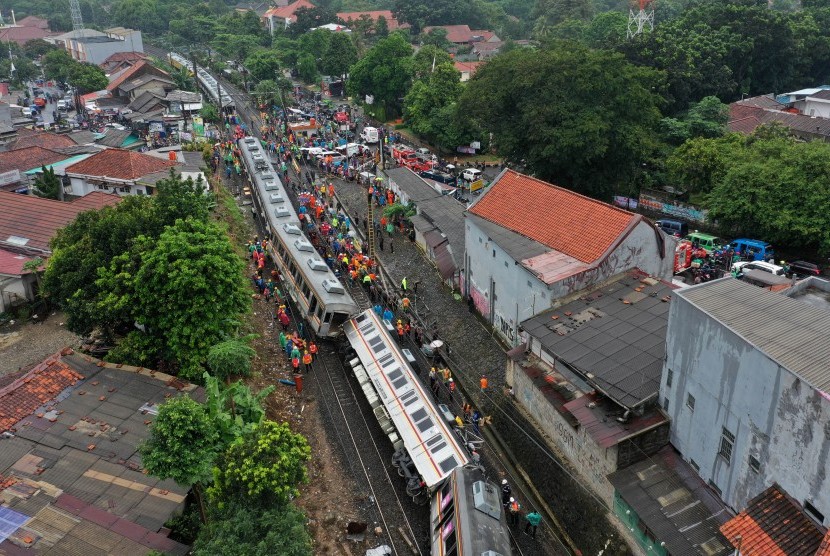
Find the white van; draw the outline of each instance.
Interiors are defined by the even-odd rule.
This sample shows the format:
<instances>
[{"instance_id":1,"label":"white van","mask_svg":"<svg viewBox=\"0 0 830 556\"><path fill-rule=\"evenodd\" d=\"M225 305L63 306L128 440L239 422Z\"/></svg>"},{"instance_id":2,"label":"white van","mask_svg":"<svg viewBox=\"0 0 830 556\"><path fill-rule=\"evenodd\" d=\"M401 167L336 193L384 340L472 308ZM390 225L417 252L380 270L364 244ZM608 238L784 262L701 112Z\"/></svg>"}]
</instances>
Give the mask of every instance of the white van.
<instances>
[{"instance_id":1,"label":"white van","mask_svg":"<svg viewBox=\"0 0 830 556\"><path fill-rule=\"evenodd\" d=\"M372 144L379 142L379 129L372 127L364 127L361 132L360 137L365 143Z\"/></svg>"},{"instance_id":2,"label":"white van","mask_svg":"<svg viewBox=\"0 0 830 556\"><path fill-rule=\"evenodd\" d=\"M467 168L462 174L462 179L468 182L473 182L481 178L482 171L474 168Z\"/></svg>"},{"instance_id":3,"label":"white van","mask_svg":"<svg viewBox=\"0 0 830 556\"><path fill-rule=\"evenodd\" d=\"M349 144L342 145L335 148L337 152L346 157L350 157L358 155L360 151L361 146L357 143L347 143Z\"/></svg>"},{"instance_id":4,"label":"white van","mask_svg":"<svg viewBox=\"0 0 830 556\"><path fill-rule=\"evenodd\" d=\"M57 101L57 109L60 111L66 111L69 109L70 103L65 100L62 99Z\"/></svg>"}]
</instances>

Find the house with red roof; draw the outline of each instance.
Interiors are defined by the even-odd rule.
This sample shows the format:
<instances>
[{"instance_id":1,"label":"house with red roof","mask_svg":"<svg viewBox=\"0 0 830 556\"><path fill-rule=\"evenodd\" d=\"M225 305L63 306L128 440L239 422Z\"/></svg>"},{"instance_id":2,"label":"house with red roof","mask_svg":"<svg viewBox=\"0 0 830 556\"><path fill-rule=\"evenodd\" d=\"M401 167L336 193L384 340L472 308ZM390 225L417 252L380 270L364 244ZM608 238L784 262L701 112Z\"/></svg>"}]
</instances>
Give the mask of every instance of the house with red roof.
<instances>
[{"instance_id":1,"label":"house with red roof","mask_svg":"<svg viewBox=\"0 0 830 556\"><path fill-rule=\"evenodd\" d=\"M263 14L262 19L270 33L273 34L275 30L287 28L292 23L296 20L296 12L301 9L313 9L317 7L308 0L297 0L294 2L284 6L279 6L271 8Z\"/></svg>"},{"instance_id":2,"label":"house with red roof","mask_svg":"<svg viewBox=\"0 0 830 556\"><path fill-rule=\"evenodd\" d=\"M659 280L671 281L673 269L674 240L665 235L644 217L506 168L469 208L466 215L464 294L505 339L517 344L519 323L556 305L560 300L629 270L638 269Z\"/></svg>"},{"instance_id":3,"label":"house with red roof","mask_svg":"<svg viewBox=\"0 0 830 556\"><path fill-rule=\"evenodd\" d=\"M106 74L110 75L131 67L143 60L147 60L149 56L141 52L117 52L106 58L99 66L104 70Z\"/></svg>"},{"instance_id":4,"label":"house with red roof","mask_svg":"<svg viewBox=\"0 0 830 556\"><path fill-rule=\"evenodd\" d=\"M27 171L44 166L50 166L55 163L68 159L70 155L59 152L39 146L29 146L6 151L0 152L0 190L6 191L27 192L29 188L29 181L26 175Z\"/></svg>"},{"instance_id":5,"label":"house with red roof","mask_svg":"<svg viewBox=\"0 0 830 556\"><path fill-rule=\"evenodd\" d=\"M432 30L436 30L440 29L446 31L446 37L448 41L456 45L463 45L480 42L500 42L499 38L494 32L487 30L473 30L467 25L445 25L441 26L428 26L423 28L423 34L429 34Z\"/></svg>"},{"instance_id":6,"label":"house with red roof","mask_svg":"<svg viewBox=\"0 0 830 556\"><path fill-rule=\"evenodd\" d=\"M108 148L66 168L65 173L71 184L65 189L68 194L84 196L94 191L102 191L122 195L151 195L153 187L139 182L143 177L160 172L167 171L179 163L170 160L156 157L130 150L118 148Z\"/></svg>"},{"instance_id":7,"label":"house with red roof","mask_svg":"<svg viewBox=\"0 0 830 556\"><path fill-rule=\"evenodd\" d=\"M50 31L48 21L44 19L33 16L28 16L10 25L0 27L0 42L14 42L21 46L32 40L43 39L58 35L59 33Z\"/></svg>"},{"instance_id":8,"label":"house with red roof","mask_svg":"<svg viewBox=\"0 0 830 556\"><path fill-rule=\"evenodd\" d=\"M5 191L0 191L0 271L0 313L18 304L37 299L36 276L26 265L37 258L46 259L51 253L50 242L59 229L73 221L81 212L99 209L113 205L121 200L118 196L97 192L69 202L58 201L44 198Z\"/></svg>"},{"instance_id":9,"label":"house with red roof","mask_svg":"<svg viewBox=\"0 0 830 556\"><path fill-rule=\"evenodd\" d=\"M356 22L364 18L368 18L374 26L382 16L386 21L389 31L393 31L399 28L403 28L408 27L408 24L401 25L390 10L376 10L372 11L340 12L336 14L338 19L342 20L347 26L351 26L353 22Z\"/></svg>"},{"instance_id":10,"label":"house with red roof","mask_svg":"<svg viewBox=\"0 0 830 556\"><path fill-rule=\"evenodd\" d=\"M454 61L454 66L461 74L460 82L465 82L472 78L480 66L485 63L481 61Z\"/></svg>"}]
</instances>

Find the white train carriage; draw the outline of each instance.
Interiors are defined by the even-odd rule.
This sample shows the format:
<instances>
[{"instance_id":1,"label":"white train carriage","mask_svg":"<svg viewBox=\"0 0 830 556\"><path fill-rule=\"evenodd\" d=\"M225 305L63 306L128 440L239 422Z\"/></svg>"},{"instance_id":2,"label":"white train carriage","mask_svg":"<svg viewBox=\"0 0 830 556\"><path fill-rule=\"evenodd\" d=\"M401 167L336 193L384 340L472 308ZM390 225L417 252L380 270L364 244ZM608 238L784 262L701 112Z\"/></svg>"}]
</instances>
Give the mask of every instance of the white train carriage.
<instances>
[{"instance_id":1,"label":"white train carriage","mask_svg":"<svg viewBox=\"0 0 830 556\"><path fill-rule=\"evenodd\" d=\"M234 101L226 89L218 84L217 80L203 67L197 66L197 70L195 74L196 78L203 90L205 90L213 102L218 104L221 97L221 105L225 108L234 106ZM169 52L168 57L170 64L177 68L186 68L193 75L193 62L183 56L174 52Z\"/></svg>"},{"instance_id":2,"label":"white train carriage","mask_svg":"<svg viewBox=\"0 0 830 556\"><path fill-rule=\"evenodd\" d=\"M279 269L283 279L282 286L293 301L296 308L319 336L334 337L342 334L342 324L360 309L302 231L299 220L280 178L275 172L267 154L255 137L245 137L239 144L255 196L255 201L266 225L266 231L270 240L268 253Z\"/></svg>"},{"instance_id":3,"label":"white train carriage","mask_svg":"<svg viewBox=\"0 0 830 556\"><path fill-rule=\"evenodd\" d=\"M397 450L393 461L401 476L408 478L407 493L426 502L428 495L436 488L458 467L469 463L469 456L439 412L380 317L370 309L344 324L346 336L357 355L350 363L379 421Z\"/></svg>"}]
</instances>

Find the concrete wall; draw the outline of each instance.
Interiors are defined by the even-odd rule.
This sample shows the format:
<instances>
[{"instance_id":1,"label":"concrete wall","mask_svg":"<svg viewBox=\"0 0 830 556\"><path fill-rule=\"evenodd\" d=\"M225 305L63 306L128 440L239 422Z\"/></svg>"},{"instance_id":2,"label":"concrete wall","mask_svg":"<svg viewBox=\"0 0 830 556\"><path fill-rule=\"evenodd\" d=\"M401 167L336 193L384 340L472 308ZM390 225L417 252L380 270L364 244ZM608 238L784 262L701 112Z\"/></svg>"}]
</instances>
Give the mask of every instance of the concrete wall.
<instances>
[{"instance_id":1,"label":"concrete wall","mask_svg":"<svg viewBox=\"0 0 830 556\"><path fill-rule=\"evenodd\" d=\"M513 387L516 400L522 405L554 443L562 455L566 457L580 477L592 490L612 507L614 498L614 488L605 477L617 469L617 447L605 449L599 447L582 427L576 429L567 422L546 398L543 392L534 384L533 380L519 365L513 371L514 378Z\"/></svg>"},{"instance_id":2,"label":"concrete wall","mask_svg":"<svg viewBox=\"0 0 830 556\"><path fill-rule=\"evenodd\" d=\"M668 400L668 411L673 421L671 442L693 467L698 467L700 476L721 490L723 501L737 511L744 509L748 501L776 481L799 503L809 502L825 515L824 526L830 522L830 396L814 389L731 331L677 295L671 303L667 343L667 356L661 383L661 401ZM730 463L719 455L722 430L725 426L734 435L735 440ZM761 463L757 472L749 466L750 455ZM694 411L687 404L688 394L694 396ZM667 385L669 369L673 373L671 386Z\"/></svg>"},{"instance_id":3,"label":"concrete wall","mask_svg":"<svg viewBox=\"0 0 830 556\"><path fill-rule=\"evenodd\" d=\"M802 109L803 113L809 116L814 117L830 118L830 101L813 100L808 98L803 103L803 107L799 107Z\"/></svg>"},{"instance_id":4,"label":"concrete wall","mask_svg":"<svg viewBox=\"0 0 830 556\"><path fill-rule=\"evenodd\" d=\"M611 254L594 268L549 285L544 283L533 274L515 261L495 243L473 222L468 219L465 237L466 249L466 265L469 281L469 293L477 309L495 328L504 338L516 345L518 341L517 328L519 323L553 306L557 300L598 284L619 273L636 268L669 282L673 273L673 263L675 240L666 236L665 256L662 260L658 254L657 236L653 227L646 222L640 222Z\"/></svg>"},{"instance_id":5,"label":"concrete wall","mask_svg":"<svg viewBox=\"0 0 830 556\"><path fill-rule=\"evenodd\" d=\"M26 300L31 302L35 299L33 286L36 280L34 275L29 274L22 276L16 276L0 274L0 283L10 278L12 279L0 288L0 312L6 311Z\"/></svg>"},{"instance_id":6,"label":"concrete wall","mask_svg":"<svg viewBox=\"0 0 830 556\"><path fill-rule=\"evenodd\" d=\"M132 183L110 183L106 192L116 194L121 196L134 195L148 195L152 194L152 189L144 185L140 185ZM88 183L83 177L70 176L70 185L65 191L67 194L80 197L85 195L91 192L100 190L98 185ZM123 188L130 188L124 192Z\"/></svg>"}]
</instances>

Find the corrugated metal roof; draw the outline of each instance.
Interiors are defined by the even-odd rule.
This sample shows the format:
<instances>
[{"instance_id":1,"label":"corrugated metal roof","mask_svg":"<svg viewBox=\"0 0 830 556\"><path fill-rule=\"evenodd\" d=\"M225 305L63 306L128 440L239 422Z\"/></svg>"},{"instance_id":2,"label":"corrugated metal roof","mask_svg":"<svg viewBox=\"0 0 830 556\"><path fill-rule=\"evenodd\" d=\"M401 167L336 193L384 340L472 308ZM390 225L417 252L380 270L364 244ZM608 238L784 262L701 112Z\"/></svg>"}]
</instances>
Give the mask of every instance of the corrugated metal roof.
<instances>
[{"instance_id":1,"label":"corrugated metal roof","mask_svg":"<svg viewBox=\"0 0 830 556\"><path fill-rule=\"evenodd\" d=\"M728 277L682 290L677 294L741 336L748 342L814 387L824 392L830 392L830 311L810 305L782 294L768 291L732 278Z\"/></svg>"},{"instance_id":2,"label":"corrugated metal roof","mask_svg":"<svg viewBox=\"0 0 830 556\"><path fill-rule=\"evenodd\" d=\"M701 480L678 455L671 446L667 446L655 455L609 475L608 479L623 499L654 534L659 542L664 542L668 553L677 556L697 556L704 554L715 556L730 554L733 550L718 529L729 517L726 509L715 501Z\"/></svg>"},{"instance_id":3,"label":"corrugated metal roof","mask_svg":"<svg viewBox=\"0 0 830 556\"><path fill-rule=\"evenodd\" d=\"M673 291L669 284L649 279L644 273L635 270L619 275L616 281L582 295L579 299L532 317L521 324L522 328L539 341L543 348L579 371L585 380L625 407L633 407L658 393L664 355L669 306L668 300Z\"/></svg>"}]
</instances>

